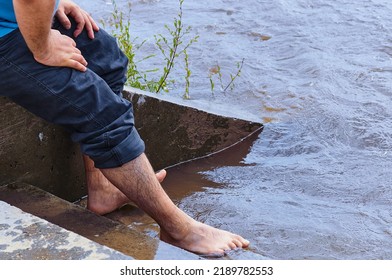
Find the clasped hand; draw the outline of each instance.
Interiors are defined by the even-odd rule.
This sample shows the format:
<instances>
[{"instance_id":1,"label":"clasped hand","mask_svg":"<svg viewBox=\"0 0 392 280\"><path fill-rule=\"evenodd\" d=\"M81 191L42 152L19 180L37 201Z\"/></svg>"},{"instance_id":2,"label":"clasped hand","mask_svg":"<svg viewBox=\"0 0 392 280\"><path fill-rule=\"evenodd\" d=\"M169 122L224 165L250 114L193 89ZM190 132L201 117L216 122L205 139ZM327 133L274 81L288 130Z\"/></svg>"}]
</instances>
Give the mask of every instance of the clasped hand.
<instances>
[{"instance_id":1,"label":"clasped hand","mask_svg":"<svg viewBox=\"0 0 392 280\"><path fill-rule=\"evenodd\" d=\"M87 62L76 45L76 42L71 38L61 34L58 30L51 29L48 38L46 50L42 55L36 54L34 55L36 60L41 63L48 66L69 67L84 72L87 68ZM84 29L85 29L89 38L94 40L94 32L98 31L99 27L88 13L70 0L61 0L55 15L62 25L67 29L71 28L71 23L68 17L72 17L75 21L77 25L73 35L75 38L79 36Z\"/></svg>"}]
</instances>

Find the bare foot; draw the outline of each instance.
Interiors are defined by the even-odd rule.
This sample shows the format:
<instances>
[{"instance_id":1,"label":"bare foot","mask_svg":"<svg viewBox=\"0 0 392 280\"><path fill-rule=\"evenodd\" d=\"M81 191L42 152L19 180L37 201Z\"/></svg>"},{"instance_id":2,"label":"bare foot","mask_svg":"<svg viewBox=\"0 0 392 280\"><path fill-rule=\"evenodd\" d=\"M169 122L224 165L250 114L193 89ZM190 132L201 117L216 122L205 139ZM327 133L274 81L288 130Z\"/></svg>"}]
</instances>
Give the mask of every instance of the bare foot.
<instances>
[{"instance_id":1,"label":"bare foot","mask_svg":"<svg viewBox=\"0 0 392 280\"><path fill-rule=\"evenodd\" d=\"M99 169L91 169L86 171L86 176L88 191L87 204L87 208L91 211L97 213L95 214L103 215L107 214L113 211L130 202L128 198L105 177ZM157 171L156 176L159 182L162 182L165 178L167 173L166 170L162 170L158 172Z\"/></svg>"},{"instance_id":2,"label":"bare foot","mask_svg":"<svg viewBox=\"0 0 392 280\"><path fill-rule=\"evenodd\" d=\"M187 228L187 233L181 237L178 236L174 238L162 229L160 236L161 240L194 253L206 256L215 257L221 257L225 255L226 251L242 248L245 248L249 246L249 241L239 236L223 230L217 229L205 224L192 220L190 224Z\"/></svg>"},{"instance_id":3,"label":"bare foot","mask_svg":"<svg viewBox=\"0 0 392 280\"><path fill-rule=\"evenodd\" d=\"M162 183L164 180L167 174L166 170L164 169L156 173L156 178L158 179L159 183Z\"/></svg>"},{"instance_id":4,"label":"bare foot","mask_svg":"<svg viewBox=\"0 0 392 280\"><path fill-rule=\"evenodd\" d=\"M119 167L113 168L101 169L102 173L112 182L138 206L142 210L156 221L161 229L161 239L166 242L173 245L198 254L206 255L223 256L225 251L240 248L246 248L250 242L239 236L226 231L220 230L196 221L175 205L166 193L159 182L145 154L144 153L135 159Z\"/></svg>"}]
</instances>

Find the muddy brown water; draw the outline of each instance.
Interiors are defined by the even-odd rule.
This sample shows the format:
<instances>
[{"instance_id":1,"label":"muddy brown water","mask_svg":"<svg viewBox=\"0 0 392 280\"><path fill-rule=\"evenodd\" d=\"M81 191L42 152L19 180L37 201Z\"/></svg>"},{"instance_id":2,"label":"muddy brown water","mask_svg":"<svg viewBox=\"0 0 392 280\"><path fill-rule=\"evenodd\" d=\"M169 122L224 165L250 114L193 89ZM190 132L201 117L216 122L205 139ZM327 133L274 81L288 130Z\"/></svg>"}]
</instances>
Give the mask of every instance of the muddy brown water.
<instances>
[{"instance_id":1,"label":"muddy brown water","mask_svg":"<svg viewBox=\"0 0 392 280\"><path fill-rule=\"evenodd\" d=\"M204 167L181 167L169 173L177 174L167 178L165 187L181 208L191 215L212 225L239 233L252 241L252 252L269 259L392 259L392 180L390 174L392 167L392 109L391 105L392 87L392 2L388 0L328 1L298 0L250 1L219 0L213 1L184 1L184 22L192 28L192 34L200 35L199 42L189 49L189 59L193 72L190 95L193 100L207 100L214 104L227 106L243 112L244 118L254 114L265 123L265 128L244 157L235 163L226 158L218 166L207 162ZM165 32L164 24L170 24L178 9L178 0L140 0L131 2L132 36L147 39L140 57L156 52L153 35ZM242 74L233 92L210 94L208 72L219 64L226 75L235 69L235 62L245 58ZM98 0L94 2L79 0L98 19L108 19L112 10L111 1ZM159 56L145 63L146 69L154 68L162 63ZM184 87L180 84L169 93L181 99ZM127 0L117 0L118 5L124 12L129 9ZM173 77L183 77L182 67ZM150 234L155 234L155 226L151 223Z\"/></svg>"}]
</instances>

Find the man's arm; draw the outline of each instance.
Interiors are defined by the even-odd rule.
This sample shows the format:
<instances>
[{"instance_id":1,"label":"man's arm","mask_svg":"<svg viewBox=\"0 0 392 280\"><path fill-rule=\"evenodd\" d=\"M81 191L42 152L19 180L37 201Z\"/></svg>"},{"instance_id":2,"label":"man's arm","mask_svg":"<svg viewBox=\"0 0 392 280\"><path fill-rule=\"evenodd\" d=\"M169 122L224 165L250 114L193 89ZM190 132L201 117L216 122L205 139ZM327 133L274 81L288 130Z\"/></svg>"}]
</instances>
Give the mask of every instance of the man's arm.
<instances>
[{"instance_id":1,"label":"man's arm","mask_svg":"<svg viewBox=\"0 0 392 280\"><path fill-rule=\"evenodd\" d=\"M73 68L82 71L86 71L87 62L81 54L80 50L76 48L76 44L74 40L62 34L56 30L51 29L52 20L55 4L55 0L13 0L14 8L16 17L20 31L33 55L36 61L45 65L52 66L60 66Z\"/></svg>"}]
</instances>

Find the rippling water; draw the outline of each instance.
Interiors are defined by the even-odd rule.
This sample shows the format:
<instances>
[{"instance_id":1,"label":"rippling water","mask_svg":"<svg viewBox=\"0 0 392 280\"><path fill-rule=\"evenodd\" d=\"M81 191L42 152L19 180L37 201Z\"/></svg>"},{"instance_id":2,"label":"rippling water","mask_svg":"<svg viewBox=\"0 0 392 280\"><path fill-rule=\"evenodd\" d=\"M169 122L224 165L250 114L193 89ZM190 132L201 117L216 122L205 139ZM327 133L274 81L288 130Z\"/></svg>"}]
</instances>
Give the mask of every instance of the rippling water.
<instances>
[{"instance_id":1,"label":"rippling water","mask_svg":"<svg viewBox=\"0 0 392 280\"><path fill-rule=\"evenodd\" d=\"M265 258L276 259L392 259L392 124L391 120L392 70L392 2L388 0L348 0L325 1L310 0L242 1L222 0L210 1L200 0L184 2L184 21L200 38L190 51L190 59L193 75L190 95L194 99L204 99L242 109L245 118L255 116L265 123L265 128L241 163L217 167L202 171L206 183L197 190L179 199L181 207L199 219L216 226L240 233L252 242L251 251ZM153 49L153 35L164 32L164 24L169 24L178 11L178 0L152 1L130 1L134 36L149 40L146 44L146 53ZM211 94L208 77L209 70L219 63L224 74L236 71L235 62L245 59L241 77L232 92ZM78 1L90 11L95 18L108 18L112 5L102 0L93 1ZM181 87L177 86L170 94L182 96ZM118 0L119 6L125 9L127 5L124 0Z\"/></svg>"}]
</instances>

